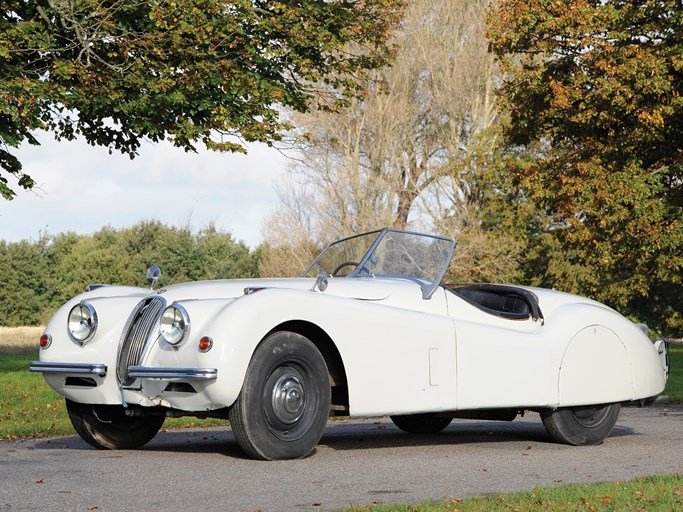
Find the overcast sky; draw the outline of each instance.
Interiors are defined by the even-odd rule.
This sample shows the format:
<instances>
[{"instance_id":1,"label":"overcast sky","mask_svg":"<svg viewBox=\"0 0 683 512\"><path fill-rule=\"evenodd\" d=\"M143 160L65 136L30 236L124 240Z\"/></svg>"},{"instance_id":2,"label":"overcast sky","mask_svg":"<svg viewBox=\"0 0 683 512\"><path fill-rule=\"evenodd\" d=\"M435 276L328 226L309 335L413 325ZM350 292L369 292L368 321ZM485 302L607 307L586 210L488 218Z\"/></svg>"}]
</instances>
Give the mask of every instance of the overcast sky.
<instances>
[{"instance_id":1,"label":"overcast sky","mask_svg":"<svg viewBox=\"0 0 683 512\"><path fill-rule=\"evenodd\" d=\"M109 154L106 148L89 146L86 142L55 141L45 134L39 134L40 147L24 145L17 154L27 172L37 182L36 194L22 190L10 179L10 186L18 193L13 201L0 200L0 239L12 242L38 239L41 233L58 234L69 230L88 235L107 225L117 228L132 226L142 220L155 219L172 226L183 227L189 224L195 231L212 222L219 228L253 248L262 241L261 226L278 201L274 186L276 180L284 174L288 160L278 152L264 145L250 146L248 155L224 154L204 150L197 154L187 153L167 143L143 144L139 156L132 160L127 156L116 153Z\"/></svg>"}]
</instances>

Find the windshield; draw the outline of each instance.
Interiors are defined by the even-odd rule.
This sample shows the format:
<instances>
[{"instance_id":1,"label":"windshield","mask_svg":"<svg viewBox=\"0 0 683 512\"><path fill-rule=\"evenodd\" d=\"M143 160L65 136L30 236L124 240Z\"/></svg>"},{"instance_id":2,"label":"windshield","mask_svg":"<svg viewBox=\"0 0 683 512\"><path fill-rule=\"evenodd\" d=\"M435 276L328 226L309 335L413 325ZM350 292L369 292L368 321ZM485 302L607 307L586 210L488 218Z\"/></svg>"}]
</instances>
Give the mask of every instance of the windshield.
<instances>
[{"instance_id":1,"label":"windshield","mask_svg":"<svg viewBox=\"0 0 683 512\"><path fill-rule=\"evenodd\" d=\"M340 240L327 247L305 272L303 276L314 277L322 272L335 277L404 277L418 282L422 288L424 297L429 298L440 282L448 266L455 245L452 240L436 236L404 231L385 229Z\"/></svg>"}]
</instances>

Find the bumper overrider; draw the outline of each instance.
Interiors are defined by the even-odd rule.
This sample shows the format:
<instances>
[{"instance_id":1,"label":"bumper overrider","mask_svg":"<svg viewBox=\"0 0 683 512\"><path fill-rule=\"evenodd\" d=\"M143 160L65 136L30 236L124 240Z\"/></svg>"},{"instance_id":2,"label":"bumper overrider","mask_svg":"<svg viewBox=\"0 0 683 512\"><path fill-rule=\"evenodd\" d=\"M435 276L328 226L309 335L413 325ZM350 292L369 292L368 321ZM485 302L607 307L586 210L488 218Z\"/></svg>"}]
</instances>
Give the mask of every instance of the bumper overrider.
<instances>
[{"instance_id":1,"label":"bumper overrider","mask_svg":"<svg viewBox=\"0 0 683 512\"><path fill-rule=\"evenodd\" d=\"M662 366L665 374L665 379L668 380L669 372L669 344L668 340L663 339L659 339L654 342L654 346L657 352Z\"/></svg>"},{"instance_id":2,"label":"bumper overrider","mask_svg":"<svg viewBox=\"0 0 683 512\"><path fill-rule=\"evenodd\" d=\"M132 378L152 379L166 381L184 381L191 380L208 381L217 379L217 368L191 368L159 367L129 366L127 375ZM102 378L107 376L107 366L103 364L45 362L35 361L30 363L29 371L47 374L60 374L66 376L73 376L96 375Z\"/></svg>"}]
</instances>

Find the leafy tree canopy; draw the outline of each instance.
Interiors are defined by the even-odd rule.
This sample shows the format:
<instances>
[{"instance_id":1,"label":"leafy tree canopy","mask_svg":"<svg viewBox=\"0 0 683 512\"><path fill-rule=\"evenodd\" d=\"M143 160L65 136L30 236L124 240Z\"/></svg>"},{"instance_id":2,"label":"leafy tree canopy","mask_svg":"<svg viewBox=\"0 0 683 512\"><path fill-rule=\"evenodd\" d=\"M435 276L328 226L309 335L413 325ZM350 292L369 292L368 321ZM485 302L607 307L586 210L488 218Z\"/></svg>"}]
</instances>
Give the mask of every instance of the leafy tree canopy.
<instances>
[{"instance_id":1,"label":"leafy tree canopy","mask_svg":"<svg viewBox=\"0 0 683 512\"><path fill-rule=\"evenodd\" d=\"M52 131L57 138L72 139L79 135L93 145L101 145L134 156L143 139L158 141L168 138L177 146L192 151L198 141L215 150L244 151L243 146L226 136L237 135L241 141L277 141L284 126L279 116L279 106L302 112L317 106L332 108L360 91L360 80L366 71L384 65L391 54L387 40L400 15L402 0L176 0L0 0L0 193L7 200L15 195L7 179L15 179L21 187L29 189L35 184L10 149L24 142L39 144L33 134L37 129Z\"/></svg>"},{"instance_id":2,"label":"leafy tree canopy","mask_svg":"<svg viewBox=\"0 0 683 512\"><path fill-rule=\"evenodd\" d=\"M638 305L659 324L683 331L683 11L680 0L502 0L491 9L488 25L493 50L507 61L509 77L501 92L510 114L509 140L534 149L538 157L522 178L534 198L556 218L551 234L561 245L566 262L562 269L549 263L547 279L558 286L570 275L577 276L576 266L584 268L576 291L587 293L620 307Z\"/></svg>"}]
</instances>

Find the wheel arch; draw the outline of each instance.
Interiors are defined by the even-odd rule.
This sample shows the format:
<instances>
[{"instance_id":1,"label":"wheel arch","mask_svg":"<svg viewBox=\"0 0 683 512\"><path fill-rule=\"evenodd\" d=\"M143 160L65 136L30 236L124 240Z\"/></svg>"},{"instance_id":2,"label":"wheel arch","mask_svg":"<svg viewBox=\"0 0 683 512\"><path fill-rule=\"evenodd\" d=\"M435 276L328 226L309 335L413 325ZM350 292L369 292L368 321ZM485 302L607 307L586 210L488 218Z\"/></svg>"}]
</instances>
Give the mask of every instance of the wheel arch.
<instances>
[{"instance_id":1,"label":"wheel arch","mask_svg":"<svg viewBox=\"0 0 683 512\"><path fill-rule=\"evenodd\" d=\"M263 339L276 332L284 331L293 332L303 336L310 340L320 352L326 363L328 370L332 392L332 413L344 414L348 413L349 403L347 374L340 352L332 339L326 331L319 326L311 322L303 320L290 320L277 325L269 331Z\"/></svg>"}]
</instances>

